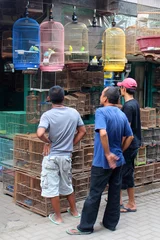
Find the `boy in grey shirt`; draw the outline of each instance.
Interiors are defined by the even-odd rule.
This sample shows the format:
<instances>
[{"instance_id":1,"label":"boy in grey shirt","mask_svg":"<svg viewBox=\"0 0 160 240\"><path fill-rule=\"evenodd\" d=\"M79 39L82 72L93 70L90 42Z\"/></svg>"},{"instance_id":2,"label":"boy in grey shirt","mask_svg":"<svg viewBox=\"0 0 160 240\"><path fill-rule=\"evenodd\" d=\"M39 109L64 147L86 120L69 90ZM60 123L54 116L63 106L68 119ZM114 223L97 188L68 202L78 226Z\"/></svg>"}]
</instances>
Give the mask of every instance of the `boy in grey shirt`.
<instances>
[{"instance_id":1,"label":"boy in grey shirt","mask_svg":"<svg viewBox=\"0 0 160 240\"><path fill-rule=\"evenodd\" d=\"M60 204L59 195L63 195L67 196L67 200L69 201L70 207L68 210L73 217L79 217L80 215L77 211L75 202L75 198L72 185L71 174L71 156L73 149L73 145L77 144L82 138L86 132L84 125L79 113L75 109L63 106L64 94L64 90L59 86L53 86L49 91L49 97L52 104L52 109L44 113L41 117L37 132L37 136L45 143L43 151L44 156L42 164L41 181L41 185L42 191L41 195L44 197L51 198L52 208L53 206L54 214L49 214L49 219L54 223L58 225L62 223L62 219L60 211ZM46 129L49 133L48 139L45 135Z\"/></svg>"}]
</instances>

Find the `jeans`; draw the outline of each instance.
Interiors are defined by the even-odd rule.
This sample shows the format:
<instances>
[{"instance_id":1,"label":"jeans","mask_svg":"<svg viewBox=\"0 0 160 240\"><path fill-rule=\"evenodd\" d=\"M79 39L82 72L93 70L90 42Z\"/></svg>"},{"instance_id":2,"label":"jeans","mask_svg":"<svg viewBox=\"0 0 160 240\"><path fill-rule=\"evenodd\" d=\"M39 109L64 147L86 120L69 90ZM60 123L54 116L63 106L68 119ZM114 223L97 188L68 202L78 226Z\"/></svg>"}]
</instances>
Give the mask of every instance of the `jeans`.
<instances>
[{"instance_id":1,"label":"jeans","mask_svg":"<svg viewBox=\"0 0 160 240\"><path fill-rule=\"evenodd\" d=\"M100 167L98 167L92 166L91 173L91 180L90 191L89 195L86 200L83 207L81 219L80 223L77 227L80 231L85 232L93 232L94 228L94 224L95 224L98 213L99 208L101 199L101 196L107 184L109 184L108 195L108 201L104 212L103 221L102 219L103 226L113 231L115 230L116 226L118 223L120 216L120 200L121 178L121 167L118 167L113 170L111 169L104 169Z\"/></svg>"}]
</instances>

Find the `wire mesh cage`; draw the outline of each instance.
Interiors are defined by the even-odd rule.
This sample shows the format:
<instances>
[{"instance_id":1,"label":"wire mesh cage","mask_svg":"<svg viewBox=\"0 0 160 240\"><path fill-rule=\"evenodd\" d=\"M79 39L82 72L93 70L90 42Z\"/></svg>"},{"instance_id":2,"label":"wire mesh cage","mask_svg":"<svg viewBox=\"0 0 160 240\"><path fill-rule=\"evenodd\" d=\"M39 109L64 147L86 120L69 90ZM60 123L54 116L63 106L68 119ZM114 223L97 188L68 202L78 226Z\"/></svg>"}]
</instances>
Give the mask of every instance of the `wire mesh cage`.
<instances>
[{"instance_id":1,"label":"wire mesh cage","mask_svg":"<svg viewBox=\"0 0 160 240\"><path fill-rule=\"evenodd\" d=\"M26 111L0 111L0 130L1 134L9 136L12 138L15 134L20 133L31 133L36 132L37 128L37 124L30 124L26 122Z\"/></svg>"},{"instance_id":2,"label":"wire mesh cage","mask_svg":"<svg viewBox=\"0 0 160 240\"><path fill-rule=\"evenodd\" d=\"M13 140L11 139L0 137L0 164L3 165L8 165L13 166Z\"/></svg>"},{"instance_id":3,"label":"wire mesh cage","mask_svg":"<svg viewBox=\"0 0 160 240\"><path fill-rule=\"evenodd\" d=\"M10 167L3 167L2 182L3 180L3 193L11 196L14 196L14 184L15 176L15 172L14 168Z\"/></svg>"},{"instance_id":4,"label":"wire mesh cage","mask_svg":"<svg viewBox=\"0 0 160 240\"><path fill-rule=\"evenodd\" d=\"M25 17L19 19L14 23L12 32L13 36L13 61L15 69L20 70L36 69L39 67L40 61L40 27L37 21L33 19L28 17L28 9L29 1L28 3L25 12Z\"/></svg>"},{"instance_id":5,"label":"wire mesh cage","mask_svg":"<svg viewBox=\"0 0 160 240\"><path fill-rule=\"evenodd\" d=\"M52 7L50 11L49 21L43 22L42 22L40 26L41 46L41 58L40 69L43 71L60 71L63 69L64 63L64 28L62 24L58 22L53 21L52 11Z\"/></svg>"},{"instance_id":6,"label":"wire mesh cage","mask_svg":"<svg viewBox=\"0 0 160 240\"><path fill-rule=\"evenodd\" d=\"M1 54L2 58L11 58L12 56L12 31L4 31L2 34L2 39Z\"/></svg>"},{"instance_id":7,"label":"wire mesh cage","mask_svg":"<svg viewBox=\"0 0 160 240\"><path fill-rule=\"evenodd\" d=\"M73 21L69 23L66 24L64 28L65 30L65 64L68 68L73 70L78 69L86 69L88 65L89 59L88 37L88 30L86 25L77 21L77 17L75 13L75 6L74 8L74 12L72 18Z\"/></svg>"},{"instance_id":8,"label":"wire mesh cage","mask_svg":"<svg viewBox=\"0 0 160 240\"><path fill-rule=\"evenodd\" d=\"M35 175L38 176L40 175L41 169L42 160L43 158L42 151L44 144L44 143L37 138L36 134L33 134L29 135L16 135L14 138L14 166L15 168L25 172L30 172Z\"/></svg>"},{"instance_id":9,"label":"wire mesh cage","mask_svg":"<svg viewBox=\"0 0 160 240\"><path fill-rule=\"evenodd\" d=\"M102 57L103 61L104 71L115 72L120 72L124 70L125 64L125 34L123 30L119 28L115 27L113 27L105 30L105 31L103 34L103 38Z\"/></svg>"}]
</instances>

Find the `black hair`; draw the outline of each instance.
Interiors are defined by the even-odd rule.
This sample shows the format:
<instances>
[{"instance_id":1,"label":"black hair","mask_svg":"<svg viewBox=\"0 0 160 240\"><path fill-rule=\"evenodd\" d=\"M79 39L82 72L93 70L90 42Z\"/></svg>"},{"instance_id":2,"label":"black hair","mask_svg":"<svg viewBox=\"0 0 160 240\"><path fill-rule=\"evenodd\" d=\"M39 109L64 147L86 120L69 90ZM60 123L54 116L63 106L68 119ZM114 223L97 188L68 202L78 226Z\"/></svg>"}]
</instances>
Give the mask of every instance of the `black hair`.
<instances>
[{"instance_id":1,"label":"black hair","mask_svg":"<svg viewBox=\"0 0 160 240\"><path fill-rule=\"evenodd\" d=\"M130 95L134 95L136 90L137 89L126 88L126 92Z\"/></svg>"},{"instance_id":2,"label":"black hair","mask_svg":"<svg viewBox=\"0 0 160 240\"><path fill-rule=\"evenodd\" d=\"M49 96L50 100L53 104L61 104L63 102L64 98L64 91L62 87L61 89L61 87L57 85L58 86L52 86L54 87L50 88L49 92Z\"/></svg>"},{"instance_id":3,"label":"black hair","mask_svg":"<svg viewBox=\"0 0 160 240\"><path fill-rule=\"evenodd\" d=\"M107 97L109 103L114 104L118 104L119 99L120 95L119 88L117 87L112 87L114 86L110 87L104 92L104 96Z\"/></svg>"}]
</instances>

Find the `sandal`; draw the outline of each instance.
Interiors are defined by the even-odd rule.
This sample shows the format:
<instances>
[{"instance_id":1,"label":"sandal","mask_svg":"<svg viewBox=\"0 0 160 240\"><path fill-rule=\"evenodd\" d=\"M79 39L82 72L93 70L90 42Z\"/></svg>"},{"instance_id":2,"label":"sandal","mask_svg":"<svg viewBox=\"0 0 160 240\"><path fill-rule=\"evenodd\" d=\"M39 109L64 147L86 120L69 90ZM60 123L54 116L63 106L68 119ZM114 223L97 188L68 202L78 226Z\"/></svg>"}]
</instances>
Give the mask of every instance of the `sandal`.
<instances>
[{"instance_id":1,"label":"sandal","mask_svg":"<svg viewBox=\"0 0 160 240\"><path fill-rule=\"evenodd\" d=\"M70 209L71 208L67 208L67 212L71 214L74 218L80 218L81 216L81 214L79 212L77 216L74 216Z\"/></svg>"},{"instance_id":2,"label":"sandal","mask_svg":"<svg viewBox=\"0 0 160 240\"><path fill-rule=\"evenodd\" d=\"M55 225L60 225L61 223L56 221L55 216L55 214L49 214L49 217L48 217L52 223L57 224Z\"/></svg>"},{"instance_id":3,"label":"sandal","mask_svg":"<svg viewBox=\"0 0 160 240\"><path fill-rule=\"evenodd\" d=\"M70 235L87 235L93 233L91 231L87 232L83 232L79 230L76 228L74 229L69 229L65 232L68 233Z\"/></svg>"}]
</instances>

